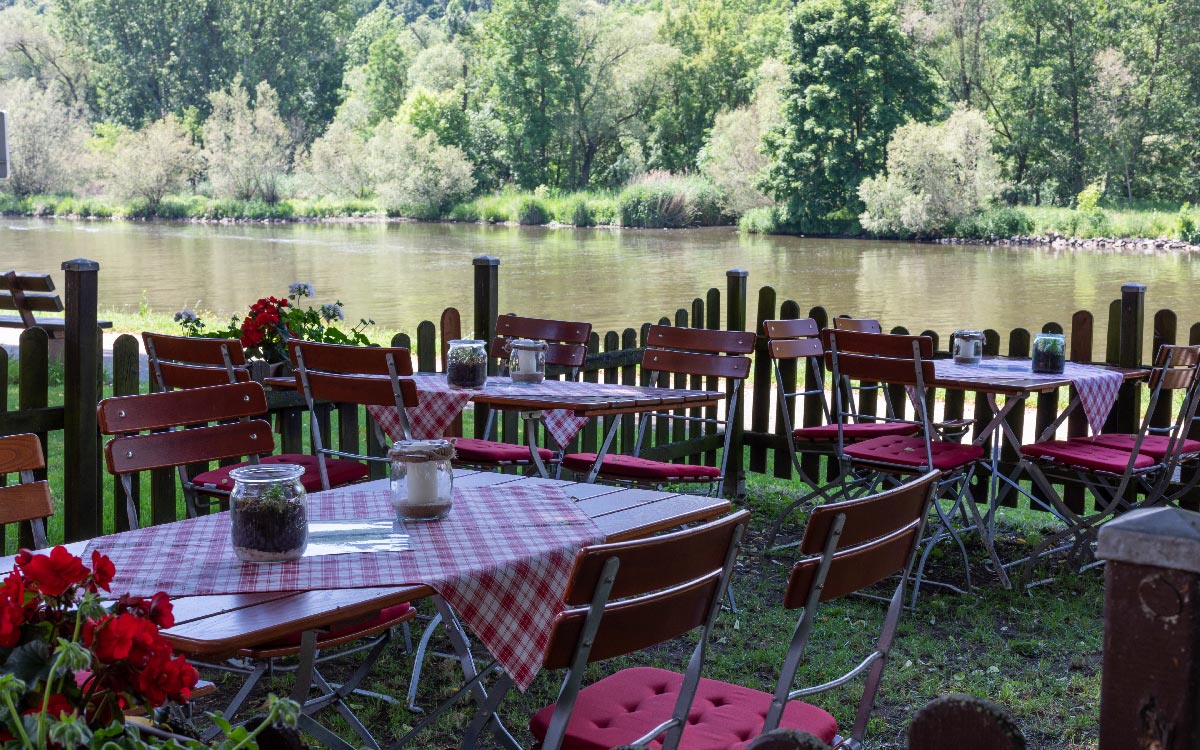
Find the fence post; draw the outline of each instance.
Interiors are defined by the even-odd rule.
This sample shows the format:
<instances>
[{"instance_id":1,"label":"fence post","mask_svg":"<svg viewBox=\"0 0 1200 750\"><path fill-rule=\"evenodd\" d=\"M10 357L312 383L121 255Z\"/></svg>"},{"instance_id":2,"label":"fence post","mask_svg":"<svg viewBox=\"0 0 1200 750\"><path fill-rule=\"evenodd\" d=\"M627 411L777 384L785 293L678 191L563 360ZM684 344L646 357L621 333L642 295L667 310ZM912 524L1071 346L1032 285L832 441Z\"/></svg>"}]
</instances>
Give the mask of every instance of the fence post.
<instances>
[{"instance_id":1,"label":"fence post","mask_svg":"<svg viewBox=\"0 0 1200 750\"><path fill-rule=\"evenodd\" d=\"M500 259L489 256L481 256L473 259L474 273L474 338L485 342L486 347L490 350L491 343L495 336L495 327L498 314L498 270ZM488 407L476 404L474 416L474 430L476 438L483 438L488 414ZM494 358L488 357L489 375L496 375L498 371L497 364Z\"/></svg>"},{"instance_id":2,"label":"fence post","mask_svg":"<svg viewBox=\"0 0 1200 750\"><path fill-rule=\"evenodd\" d=\"M1200 714L1194 710L1200 698L1200 514L1175 508L1156 508L1131 512L1108 523L1100 529L1097 556L1107 560L1104 611L1105 620L1100 715L1099 749L1155 748L1178 750L1196 747L1195 739L1200 732Z\"/></svg>"},{"instance_id":3,"label":"fence post","mask_svg":"<svg viewBox=\"0 0 1200 750\"><path fill-rule=\"evenodd\" d=\"M97 414L99 389L96 375L100 364L100 339L97 334L98 277L99 263L84 259L74 259L61 264L65 275L64 396L64 537L68 542L102 535L103 512L99 472L99 440Z\"/></svg>"},{"instance_id":4,"label":"fence post","mask_svg":"<svg viewBox=\"0 0 1200 750\"><path fill-rule=\"evenodd\" d=\"M726 471L724 491L727 497L742 497L745 491L744 453L743 449L745 398L744 387L740 383L737 387L741 390L730 424L732 435L729 451L730 455L726 457ZM727 331L745 331L747 319L748 271L739 269L727 270ZM732 395L733 389L729 388L727 398ZM770 387L766 384L759 384L763 387Z\"/></svg>"},{"instance_id":5,"label":"fence post","mask_svg":"<svg viewBox=\"0 0 1200 750\"><path fill-rule=\"evenodd\" d=\"M1120 314L1120 335L1118 351L1118 365L1122 367L1137 367L1141 365L1143 354L1143 330L1146 286L1138 283L1128 283L1121 287ZM1127 382L1122 385L1116 406L1118 432L1129 433L1136 431L1139 425L1139 391L1136 382Z\"/></svg>"}]
</instances>

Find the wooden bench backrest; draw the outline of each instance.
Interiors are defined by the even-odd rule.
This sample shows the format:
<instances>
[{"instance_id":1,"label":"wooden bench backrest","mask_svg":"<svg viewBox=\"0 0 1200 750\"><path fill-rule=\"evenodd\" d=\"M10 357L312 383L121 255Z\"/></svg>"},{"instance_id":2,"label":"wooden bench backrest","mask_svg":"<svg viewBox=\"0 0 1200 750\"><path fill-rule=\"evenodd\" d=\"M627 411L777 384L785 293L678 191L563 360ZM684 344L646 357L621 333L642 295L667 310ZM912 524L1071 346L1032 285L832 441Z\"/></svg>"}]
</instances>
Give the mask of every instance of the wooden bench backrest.
<instances>
[{"instance_id":1,"label":"wooden bench backrest","mask_svg":"<svg viewBox=\"0 0 1200 750\"><path fill-rule=\"evenodd\" d=\"M60 297L54 290L53 279L47 274L34 274L18 273L12 270L0 272L0 309L16 310L27 328L36 326L33 312L62 312L64 307Z\"/></svg>"},{"instance_id":2,"label":"wooden bench backrest","mask_svg":"<svg viewBox=\"0 0 1200 750\"><path fill-rule=\"evenodd\" d=\"M587 661L591 662L633 652L676 637L703 624L720 589L721 573L731 546L739 537L749 519L748 511L739 511L709 524L649 539L587 547L577 554L563 600L570 607L556 618L543 664L548 668L564 668L569 666L589 611L586 605L592 601L607 563L615 557L620 563Z\"/></svg>"},{"instance_id":3,"label":"wooden bench backrest","mask_svg":"<svg viewBox=\"0 0 1200 750\"><path fill-rule=\"evenodd\" d=\"M48 482L32 480L32 471L44 468L45 464L40 442L35 434L20 434L0 438L0 476L11 473L22 473L22 483L0 488L0 525L47 518L54 512Z\"/></svg>"}]
</instances>

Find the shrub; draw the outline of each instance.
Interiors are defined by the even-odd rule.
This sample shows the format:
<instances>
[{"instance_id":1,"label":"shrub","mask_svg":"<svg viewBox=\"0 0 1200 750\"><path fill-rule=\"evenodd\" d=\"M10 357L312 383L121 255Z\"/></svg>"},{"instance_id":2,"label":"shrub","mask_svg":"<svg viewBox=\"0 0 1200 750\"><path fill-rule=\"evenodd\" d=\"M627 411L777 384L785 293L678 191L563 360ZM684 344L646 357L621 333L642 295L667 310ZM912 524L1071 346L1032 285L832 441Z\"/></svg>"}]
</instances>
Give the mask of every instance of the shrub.
<instances>
[{"instance_id":1,"label":"shrub","mask_svg":"<svg viewBox=\"0 0 1200 750\"><path fill-rule=\"evenodd\" d=\"M475 186L471 164L458 147L438 145L432 135L418 136L409 125L385 122L379 125L368 146L371 152L373 173L382 206L390 214L399 214L420 218L437 218L469 193Z\"/></svg>"},{"instance_id":2,"label":"shrub","mask_svg":"<svg viewBox=\"0 0 1200 750\"><path fill-rule=\"evenodd\" d=\"M1194 244L1200 243L1200 222L1191 213L1191 204L1185 203L1180 209L1178 216L1178 231L1180 239L1186 242Z\"/></svg>"},{"instance_id":3,"label":"shrub","mask_svg":"<svg viewBox=\"0 0 1200 750\"><path fill-rule=\"evenodd\" d=\"M777 208L773 207L750 208L743 213L738 222L739 231L748 233L771 234L778 232L781 222L781 217Z\"/></svg>"},{"instance_id":4,"label":"shrub","mask_svg":"<svg viewBox=\"0 0 1200 750\"><path fill-rule=\"evenodd\" d=\"M106 175L105 184L113 195L123 200L142 199L150 215L155 214L165 196L182 190L200 168L199 151L187 132L172 114L137 131L120 133L110 153L104 158Z\"/></svg>"},{"instance_id":5,"label":"shrub","mask_svg":"<svg viewBox=\"0 0 1200 750\"><path fill-rule=\"evenodd\" d=\"M254 107L250 106L249 95L238 75L229 91L215 92L209 95L212 110L202 129L205 146L204 154L213 191L217 196L248 200L258 198L270 204L280 199L280 185L290 163L289 133L278 113L279 103L278 95L265 81L256 87Z\"/></svg>"},{"instance_id":6,"label":"shrub","mask_svg":"<svg viewBox=\"0 0 1200 750\"><path fill-rule=\"evenodd\" d=\"M557 217L559 222L579 227L590 227L597 223L591 206L587 198L582 196L577 196L564 203L561 215Z\"/></svg>"},{"instance_id":7,"label":"shrub","mask_svg":"<svg viewBox=\"0 0 1200 750\"><path fill-rule=\"evenodd\" d=\"M10 118L8 130L10 166L9 179L0 183L1 187L19 196L63 192L73 189L81 176L85 142L87 135L85 122L80 114L62 104L55 87L41 89L33 79L15 79L0 83L0 109L6 109Z\"/></svg>"},{"instance_id":8,"label":"shrub","mask_svg":"<svg viewBox=\"0 0 1200 750\"><path fill-rule=\"evenodd\" d=\"M479 208L476 202L471 201L469 202L457 204L451 208L448 216L449 220L467 222L478 222L480 219L480 213Z\"/></svg>"},{"instance_id":9,"label":"shrub","mask_svg":"<svg viewBox=\"0 0 1200 750\"><path fill-rule=\"evenodd\" d=\"M1017 208L1001 207L964 218L954 223L949 229L949 233L958 237L977 239L1005 238L1017 236L1027 236L1033 233L1035 225L1032 218L1025 212Z\"/></svg>"},{"instance_id":10,"label":"shrub","mask_svg":"<svg viewBox=\"0 0 1200 750\"><path fill-rule=\"evenodd\" d=\"M367 140L341 119L335 119L323 135L313 143L303 161L302 170L305 180L318 194L362 199L371 195L375 189L371 159L367 149Z\"/></svg>"},{"instance_id":11,"label":"shrub","mask_svg":"<svg viewBox=\"0 0 1200 750\"><path fill-rule=\"evenodd\" d=\"M617 200L617 221L621 226L655 228L680 228L699 225L712 225L724 223L723 197L719 189L703 178L673 176L665 173L649 173L636 180L622 191Z\"/></svg>"},{"instance_id":12,"label":"shrub","mask_svg":"<svg viewBox=\"0 0 1200 750\"><path fill-rule=\"evenodd\" d=\"M542 225L550 222L550 213L544 201L538 197L524 197L518 201L516 212L516 220L523 225Z\"/></svg>"},{"instance_id":13,"label":"shrub","mask_svg":"<svg viewBox=\"0 0 1200 750\"><path fill-rule=\"evenodd\" d=\"M984 209L1003 187L997 162L991 150L992 128L980 113L959 108L941 125L910 123L898 129L888 146L887 173L862 181L858 193L866 208L859 218L865 229L879 234L933 236L943 234L951 225Z\"/></svg>"}]
</instances>

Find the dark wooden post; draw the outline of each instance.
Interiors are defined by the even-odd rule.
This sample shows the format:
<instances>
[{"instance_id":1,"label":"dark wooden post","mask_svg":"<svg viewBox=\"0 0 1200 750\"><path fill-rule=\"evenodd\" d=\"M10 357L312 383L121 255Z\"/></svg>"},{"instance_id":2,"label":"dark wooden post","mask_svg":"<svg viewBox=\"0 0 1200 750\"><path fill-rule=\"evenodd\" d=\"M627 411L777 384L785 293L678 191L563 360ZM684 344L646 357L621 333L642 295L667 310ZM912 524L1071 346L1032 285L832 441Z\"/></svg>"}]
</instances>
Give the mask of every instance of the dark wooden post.
<instances>
[{"instance_id":1,"label":"dark wooden post","mask_svg":"<svg viewBox=\"0 0 1200 750\"><path fill-rule=\"evenodd\" d=\"M1195 750L1200 744L1200 676L1200 514L1175 508L1157 508L1130 512L1100 528L1097 556L1107 560L1099 750L1154 748L1158 750Z\"/></svg>"},{"instance_id":2,"label":"dark wooden post","mask_svg":"<svg viewBox=\"0 0 1200 750\"><path fill-rule=\"evenodd\" d=\"M98 536L103 533L103 514L99 472L99 440L97 414L99 391L96 374L100 365L100 340L97 333L98 278L99 264L90 260L76 259L62 263L65 273L64 400L64 535L67 542Z\"/></svg>"},{"instance_id":3,"label":"dark wooden post","mask_svg":"<svg viewBox=\"0 0 1200 750\"><path fill-rule=\"evenodd\" d=\"M745 489L744 454L743 448L745 399L744 387L737 385L741 390L731 423L732 436L729 450L730 454L726 459L726 474L724 491L727 497L740 497L744 495ZM727 270L727 330L736 331L745 331L747 321L748 271L739 269ZM729 388L727 394L732 395L733 389ZM760 387L769 387L769 384L760 384Z\"/></svg>"},{"instance_id":4,"label":"dark wooden post","mask_svg":"<svg viewBox=\"0 0 1200 750\"><path fill-rule=\"evenodd\" d=\"M495 335L495 327L498 314L498 270L500 259L489 256L482 256L473 259L474 273L474 338L485 341L489 350ZM488 407L477 404L474 415L474 430L476 438L483 438L488 415ZM489 356L488 370L490 376L498 373L497 363Z\"/></svg>"},{"instance_id":5,"label":"dark wooden post","mask_svg":"<svg viewBox=\"0 0 1200 750\"><path fill-rule=\"evenodd\" d=\"M1120 336L1118 354L1118 364L1123 367L1137 367L1141 365L1143 354L1143 334L1146 285L1131 282L1121 287ZM1121 388L1116 406L1117 418L1116 427L1119 432L1130 433L1136 431L1139 425L1139 390L1135 382L1126 382Z\"/></svg>"}]
</instances>

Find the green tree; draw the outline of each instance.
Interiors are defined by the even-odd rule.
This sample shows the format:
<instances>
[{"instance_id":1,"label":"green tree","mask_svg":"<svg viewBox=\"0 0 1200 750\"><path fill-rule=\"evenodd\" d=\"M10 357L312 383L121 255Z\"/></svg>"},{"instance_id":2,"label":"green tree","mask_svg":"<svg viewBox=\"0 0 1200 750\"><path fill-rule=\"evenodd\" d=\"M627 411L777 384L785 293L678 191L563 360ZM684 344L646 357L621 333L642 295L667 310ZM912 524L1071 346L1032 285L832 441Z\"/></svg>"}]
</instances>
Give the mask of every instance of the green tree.
<instances>
[{"instance_id":1,"label":"green tree","mask_svg":"<svg viewBox=\"0 0 1200 750\"><path fill-rule=\"evenodd\" d=\"M169 194L181 191L199 167L199 151L186 130L172 114L135 132L126 131L119 134L115 144L106 159L106 186L111 193L125 200L140 199L145 201L150 212L156 211L164 198Z\"/></svg>"},{"instance_id":2,"label":"green tree","mask_svg":"<svg viewBox=\"0 0 1200 750\"><path fill-rule=\"evenodd\" d=\"M87 136L87 124L77 111L63 104L61 94L53 86L43 90L34 79L16 79L0 83L0 110L6 110L10 118L9 126L10 168L9 179L0 183L0 187L19 195L69 192L81 182L84 144Z\"/></svg>"},{"instance_id":3,"label":"green tree","mask_svg":"<svg viewBox=\"0 0 1200 750\"><path fill-rule=\"evenodd\" d=\"M58 0L55 6L64 39L82 51L92 64L92 97L97 110L108 119L135 126L161 118L170 113L180 114L187 106L207 107L206 94L226 82L225 47L221 30L223 11L223 0Z\"/></svg>"},{"instance_id":4,"label":"green tree","mask_svg":"<svg viewBox=\"0 0 1200 750\"><path fill-rule=\"evenodd\" d=\"M558 0L497 0L483 27L482 58L488 64L486 96L494 104L496 116L503 125L510 169L517 182L526 189L557 182L551 168L554 157L561 155L563 126L570 115L570 94L574 85L572 60L575 53L576 39L572 25L560 9Z\"/></svg>"},{"instance_id":5,"label":"green tree","mask_svg":"<svg viewBox=\"0 0 1200 750\"><path fill-rule=\"evenodd\" d=\"M837 211L860 211L857 189L863 179L883 169L886 146L895 130L910 119L928 119L938 98L928 70L915 58L909 42L900 32L893 9L887 4L862 0L803 0L797 7L790 27L791 41L785 60L790 72L783 92L782 123L768 132L763 142L771 161L761 186L786 208L792 222L820 220Z\"/></svg>"},{"instance_id":6,"label":"green tree","mask_svg":"<svg viewBox=\"0 0 1200 750\"><path fill-rule=\"evenodd\" d=\"M210 94L211 113L203 125L204 157L207 164L209 179L216 194L246 200L257 198L273 203L280 199L279 187L291 160L289 134L278 113L278 97L265 81L257 85L253 106L239 75L229 90Z\"/></svg>"}]
</instances>

